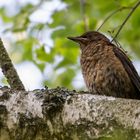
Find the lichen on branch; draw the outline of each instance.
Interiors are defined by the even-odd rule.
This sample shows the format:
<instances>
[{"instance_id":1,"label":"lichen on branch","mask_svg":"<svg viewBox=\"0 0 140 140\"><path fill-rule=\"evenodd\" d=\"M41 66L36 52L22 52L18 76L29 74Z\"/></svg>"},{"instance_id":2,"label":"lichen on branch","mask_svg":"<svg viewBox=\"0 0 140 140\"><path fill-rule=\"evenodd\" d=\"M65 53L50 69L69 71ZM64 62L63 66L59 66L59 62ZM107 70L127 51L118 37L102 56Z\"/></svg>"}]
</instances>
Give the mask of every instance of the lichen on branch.
<instances>
[{"instance_id":1,"label":"lichen on branch","mask_svg":"<svg viewBox=\"0 0 140 140\"><path fill-rule=\"evenodd\" d=\"M2 69L2 71L5 76L6 77L9 84L12 89L17 90L25 90L24 86L21 81L18 75L16 70L13 65L11 60L5 48L1 39L0 37L0 66Z\"/></svg>"}]
</instances>

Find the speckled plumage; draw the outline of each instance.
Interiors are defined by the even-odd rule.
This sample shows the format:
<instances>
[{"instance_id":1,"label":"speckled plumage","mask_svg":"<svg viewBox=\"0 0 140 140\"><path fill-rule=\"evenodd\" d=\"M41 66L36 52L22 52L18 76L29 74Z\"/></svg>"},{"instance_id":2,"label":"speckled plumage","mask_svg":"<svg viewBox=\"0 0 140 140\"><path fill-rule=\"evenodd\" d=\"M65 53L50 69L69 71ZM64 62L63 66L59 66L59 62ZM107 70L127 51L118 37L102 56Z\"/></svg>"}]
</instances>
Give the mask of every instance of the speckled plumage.
<instances>
[{"instance_id":1,"label":"speckled plumage","mask_svg":"<svg viewBox=\"0 0 140 140\"><path fill-rule=\"evenodd\" d=\"M128 98L136 99L140 99L140 79L132 63L123 51L110 42L109 39L99 32L91 31L77 37L70 37L68 38L79 43L80 44L81 52L81 59L80 59L83 76L87 87L89 91L95 93L95 94L111 96L117 97Z\"/></svg>"}]
</instances>

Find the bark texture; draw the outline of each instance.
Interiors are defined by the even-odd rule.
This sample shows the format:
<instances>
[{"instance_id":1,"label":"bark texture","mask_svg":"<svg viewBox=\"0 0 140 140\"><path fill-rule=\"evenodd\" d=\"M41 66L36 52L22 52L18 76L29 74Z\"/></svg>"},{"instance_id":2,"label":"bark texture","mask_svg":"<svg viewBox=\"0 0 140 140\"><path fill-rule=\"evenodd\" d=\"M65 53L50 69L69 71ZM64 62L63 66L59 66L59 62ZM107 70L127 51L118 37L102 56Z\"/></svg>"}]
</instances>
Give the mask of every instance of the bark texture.
<instances>
[{"instance_id":1,"label":"bark texture","mask_svg":"<svg viewBox=\"0 0 140 140\"><path fill-rule=\"evenodd\" d=\"M0 140L134 140L132 139L139 140L140 138L140 100L129 100L103 96L92 95L89 93L82 92L77 94L75 91L69 91L66 89L61 88L36 90L27 92L23 91L13 91L6 87L0 88Z\"/></svg>"},{"instance_id":2,"label":"bark texture","mask_svg":"<svg viewBox=\"0 0 140 140\"><path fill-rule=\"evenodd\" d=\"M2 69L2 71L5 76L6 77L9 84L12 89L19 90L25 90L24 86L21 81L19 77L15 68L14 69L14 65L13 65L11 60L5 48L1 39L0 37L0 66Z\"/></svg>"}]
</instances>

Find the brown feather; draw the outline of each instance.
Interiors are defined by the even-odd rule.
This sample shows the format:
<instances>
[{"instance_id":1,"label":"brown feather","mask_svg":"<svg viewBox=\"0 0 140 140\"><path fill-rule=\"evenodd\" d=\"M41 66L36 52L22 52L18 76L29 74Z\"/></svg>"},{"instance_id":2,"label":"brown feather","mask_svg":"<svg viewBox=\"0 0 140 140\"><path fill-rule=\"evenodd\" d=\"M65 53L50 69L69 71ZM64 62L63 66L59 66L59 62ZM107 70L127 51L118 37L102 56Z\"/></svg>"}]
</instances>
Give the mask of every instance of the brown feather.
<instances>
[{"instance_id":1,"label":"brown feather","mask_svg":"<svg viewBox=\"0 0 140 140\"><path fill-rule=\"evenodd\" d=\"M88 90L94 94L98 94L102 95L118 97L136 99L140 99L140 78L135 68L130 60L124 52L119 48L110 42L110 41L107 37L102 34L98 32L92 31L88 32L83 34L83 35L76 37L70 37L68 38L80 44L81 53L81 57L80 59L83 76Z\"/></svg>"},{"instance_id":2,"label":"brown feather","mask_svg":"<svg viewBox=\"0 0 140 140\"><path fill-rule=\"evenodd\" d=\"M128 57L122 50L115 46L114 45L113 50L115 54L119 59L122 63L131 80L132 82L138 90L140 93L140 78L134 66L131 61Z\"/></svg>"}]
</instances>

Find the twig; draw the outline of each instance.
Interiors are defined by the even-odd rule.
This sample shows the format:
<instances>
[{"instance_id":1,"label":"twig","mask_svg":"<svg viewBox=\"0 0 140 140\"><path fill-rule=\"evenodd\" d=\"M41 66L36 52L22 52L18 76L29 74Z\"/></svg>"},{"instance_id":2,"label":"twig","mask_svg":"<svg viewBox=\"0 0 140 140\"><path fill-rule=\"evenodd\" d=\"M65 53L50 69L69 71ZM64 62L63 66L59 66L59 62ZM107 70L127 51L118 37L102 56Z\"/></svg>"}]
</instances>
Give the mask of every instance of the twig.
<instances>
[{"instance_id":1,"label":"twig","mask_svg":"<svg viewBox=\"0 0 140 140\"><path fill-rule=\"evenodd\" d=\"M0 40L0 65L2 69L2 71L5 76L6 77L9 84L12 89L19 90L25 90L24 86L19 78L19 77L16 70L15 69L7 52L5 48L1 39Z\"/></svg>"},{"instance_id":2,"label":"twig","mask_svg":"<svg viewBox=\"0 0 140 140\"><path fill-rule=\"evenodd\" d=\"M113 42L117 37L125 24L132 14L140 4L140 0L134 5L135 6L131 8L133 9L131 10L126 18L122 24L114 37L111 42Z\"/></svg>"},{"instance_id":3,"label":"twig","mask_svg":"<svg viewBox=\"0 0 140 140\"><path fill-rule=\"evenodd\" d=\"M133 7L120 7L120 8L114 11L109 15L106 17L102 24L98 27L97 31L99 31L106 22L114 15L119 12L123 10L130 9Z\"/></svg>"},{"instance_id":4,"label":"twig","mask_svg":"<svg viewBox=\"0 0 140 140\"><path fill-rule=\"evenodd\" d=\"M84 25L85 32L86 31L90 30L89 29L88 24L88 20L86 14L86 0L80 0L81 10L81 14L83 19Z\"/></svg>"}]
</instances>

